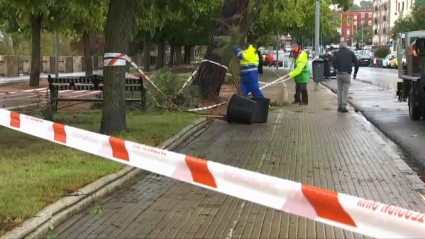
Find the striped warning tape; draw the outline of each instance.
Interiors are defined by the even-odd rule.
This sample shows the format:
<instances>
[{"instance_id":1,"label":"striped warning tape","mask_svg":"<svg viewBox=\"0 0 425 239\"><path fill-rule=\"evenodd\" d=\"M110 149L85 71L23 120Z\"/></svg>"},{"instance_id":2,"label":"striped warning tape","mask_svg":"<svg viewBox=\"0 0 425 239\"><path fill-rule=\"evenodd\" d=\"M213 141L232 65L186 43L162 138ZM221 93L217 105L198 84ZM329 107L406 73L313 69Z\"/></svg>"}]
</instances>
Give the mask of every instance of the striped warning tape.
<instances>
[{"instance_id":1,"label":"striped warning tape","mask_svg":"<svg viewBox=\"0 0 425 239\"><path fill-rule=\"evenodd\" d=\"M165 176L201 187L303 217L337 227L377 238L423 238L425 230L425 214L405 209L310 186L299 183L198 158L120 139L52 122L6 110L0 109L0 125L15 130L85 152Z\"/></svg>"},{"instance_id":2,"label":"striped warning tape","mask_svg":"<svg viewBox=\"0 0 425 239\"><path fill-rule=\"evenodd\" d=\"M123 60L127 62L137 69L137 70L142 76L144 78L160 93L162 94L162 96L170 102L173 107L177 107L175 108L178 109L180 108L165 94L159 89L149 77L149 76L142 71L139 66L134 63L126 54L116 53L105 53L103 58L112 59L112 60L108 61L110 62L104 61L104 66L122 66L122 61L118 60ZM148 93L153 97L152 93ZM155 99L154 100L158 103Z\"/></svg>"}]
</instances>

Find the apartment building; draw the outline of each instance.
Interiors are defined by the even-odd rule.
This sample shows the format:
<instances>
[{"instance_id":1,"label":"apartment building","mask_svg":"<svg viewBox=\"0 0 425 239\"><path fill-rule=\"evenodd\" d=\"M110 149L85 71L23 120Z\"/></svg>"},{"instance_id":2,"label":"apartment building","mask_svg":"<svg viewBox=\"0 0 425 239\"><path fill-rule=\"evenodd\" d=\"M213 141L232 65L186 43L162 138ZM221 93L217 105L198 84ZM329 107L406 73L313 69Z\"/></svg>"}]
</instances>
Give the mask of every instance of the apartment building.
<instances>
[{"instance_id":1,"label":"apartment building","mask_svg":"<svg viewBox=\"0 0 425 239\"><path fill-rule=\"evenodd\" d=\"M392 45L392 42L396 39L391 39L390 34L390 30L394 25L395 21L400 17L404 16L410 13L413 6L416 2L423 2L423 0L373 0L373 32L374 30L373 44L377 46L388 45Z\"/></svg>"},{"instance_id":2,"label":"apartment building","mask_svg":"<svg viewBox=\"0 0 425 239\"><path fill-rule=\"evenodd\" d=\"M354 35L357 31L361 31L361 27L364 26L372 26L373 24L373 10L371 9L369 10L354 10L343 12L341 12L341 40L347 42L351 41L352 44L355 41L353 37Z\"/></svg>"}]
</instances>

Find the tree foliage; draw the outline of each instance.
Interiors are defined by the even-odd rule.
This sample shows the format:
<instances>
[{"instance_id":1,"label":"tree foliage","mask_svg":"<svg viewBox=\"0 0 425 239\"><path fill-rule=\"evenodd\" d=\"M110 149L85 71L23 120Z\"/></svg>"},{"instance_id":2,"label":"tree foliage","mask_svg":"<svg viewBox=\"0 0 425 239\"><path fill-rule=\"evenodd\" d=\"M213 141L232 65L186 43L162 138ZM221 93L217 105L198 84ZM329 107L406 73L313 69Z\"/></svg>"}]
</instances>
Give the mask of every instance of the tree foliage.
<instances>
[{"instance_id":1,"label":"tree foliage","mask_svg":"<svg viewBox=\"0 0 425 239\"><path fill-rule=\"evenodd\" d=\"M357 27L357 31L355 32L353 37L356 42L361 42L363 39L363 43L367 44L371 44L372 42L373 34L373 30L372 26L364 25L363 24L363 29L361 26Z\"/></svg>"},{"instance_id":2,"label":"tree foliage","mask_svg":"<svg viewBox=\"0 0 425 239\"><path fill-rule=\"evenodd\" d=\"M373 1L361 1L359 5L355 4L353 4L350 8L349 6L349 10L369 10L373 9Z\"/></svg>"},{"instance_id":3,"label":"tree foliage","mask_svg":"<svg viewBox=\"0 0 425 239\"><path fill-rule=\"evenodd\" d=\"M423 14L425 10L425 3L421 3L417 2L412 9L411 13L407 15L400 17L395 21L394 25L390 30L390 34L392 39L397 39L397 34L400 33L411 31L424 30L425 23L425 19L423 16Z\"/></svg>"}]
</instances>

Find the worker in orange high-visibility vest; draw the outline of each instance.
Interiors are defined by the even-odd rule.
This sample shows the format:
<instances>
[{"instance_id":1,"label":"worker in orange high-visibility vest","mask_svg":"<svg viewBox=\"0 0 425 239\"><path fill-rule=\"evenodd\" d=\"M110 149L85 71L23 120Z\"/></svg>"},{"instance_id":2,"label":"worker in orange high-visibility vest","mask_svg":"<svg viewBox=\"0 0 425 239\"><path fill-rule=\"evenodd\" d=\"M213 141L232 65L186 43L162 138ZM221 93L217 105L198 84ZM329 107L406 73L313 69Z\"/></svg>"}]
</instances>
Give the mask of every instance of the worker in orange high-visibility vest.
<instances>
[{"instance_id":1,"label":"worker in orange high-visibility vest","mask_svg":"<svg viewBox=\"0 0 425 239\"><path fill-rule=\"evenodd\" d=\"M295 98L293 104L308 105L308 99L307 84L310 78L310 71L308 63L308 54L304 51L302 51L298 46L294 46L291 52L291 56L295 58L295 63L293 71L289 73L289 76L295 79L296 87L294 98Z\"/></svg>"}]
</instances>

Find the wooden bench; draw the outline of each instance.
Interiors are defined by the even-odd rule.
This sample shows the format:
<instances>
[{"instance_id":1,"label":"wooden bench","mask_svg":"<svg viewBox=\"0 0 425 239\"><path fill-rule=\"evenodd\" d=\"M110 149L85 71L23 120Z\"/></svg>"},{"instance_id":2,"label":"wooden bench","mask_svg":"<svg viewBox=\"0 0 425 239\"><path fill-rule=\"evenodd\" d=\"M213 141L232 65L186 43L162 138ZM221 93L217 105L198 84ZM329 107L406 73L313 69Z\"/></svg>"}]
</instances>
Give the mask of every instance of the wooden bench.
<instances>
[{"instance_id":1,"label":"wooden bench","mask_svg":"<svg viewBox=\"0 0 425 239\"><path fill-rule=\"evenodd\" d=\"M101 98L59 98L59 91L65 90L70 91L103 91L103 77L101 76L95 75L87 77L69 78L52 78L51 75L48 75L49 88L50 94L50 103L53 110L57 112L58 103L59 101L76 102L101 102L104 100ZM140 102L142 111L146 111L146 90L143 85L143 81L142 77L135 79L125 79L125 92L141 92L141 98L126 98L125 101L128 102Z\"/></svg>"}]
</instances>

